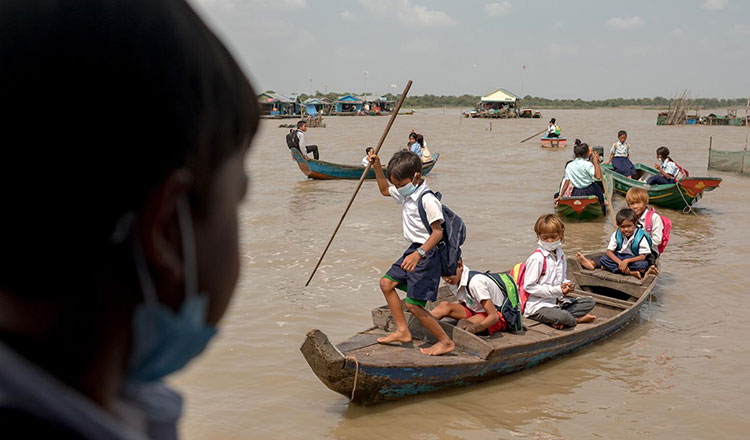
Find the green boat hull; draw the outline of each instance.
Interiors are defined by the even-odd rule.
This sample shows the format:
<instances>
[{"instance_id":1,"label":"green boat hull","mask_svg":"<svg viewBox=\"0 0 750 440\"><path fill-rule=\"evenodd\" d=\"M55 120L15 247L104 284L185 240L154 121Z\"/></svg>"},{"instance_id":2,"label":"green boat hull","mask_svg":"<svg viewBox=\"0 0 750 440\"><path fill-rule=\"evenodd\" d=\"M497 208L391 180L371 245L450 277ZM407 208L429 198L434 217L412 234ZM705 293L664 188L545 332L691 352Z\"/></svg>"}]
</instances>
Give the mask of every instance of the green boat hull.
<instances>
[{"instance_id":1,"label":"green boat hull","mask_svg":"<svg viewBox=\"0 0 750 440\"><path fill-rule=\"evenodd\" d=\"M649 196L649 204L677 210L681 210L696 203L702 196L705 191L712 191L718 187L722 179L713 177L688 177L675 184L651 185L646 183L648 178L659 173L656 169L638 163L634 165L636 169L636 179L632 179L615 172L612 165L601 165L604 173L612 176L613 180L614 191L624 196L630 188L636 187L646 189Z\"/></svg>"},{"instance_id":2,"label":"green boat hull","mask_svg":"<svg viewBox=\"0 0 750 440\"><path fill-rule=\"evenodd\" d=\"M602 213L601 206L596 196L578 196L574 197L562 197L559 201L556 210L557 214L564 218L583 220L594 219L603 217ZM613 188L613 180L611 175L603 175L604 184L603 187L605 198L611 200Z\"/></svg>"}]
</instances>

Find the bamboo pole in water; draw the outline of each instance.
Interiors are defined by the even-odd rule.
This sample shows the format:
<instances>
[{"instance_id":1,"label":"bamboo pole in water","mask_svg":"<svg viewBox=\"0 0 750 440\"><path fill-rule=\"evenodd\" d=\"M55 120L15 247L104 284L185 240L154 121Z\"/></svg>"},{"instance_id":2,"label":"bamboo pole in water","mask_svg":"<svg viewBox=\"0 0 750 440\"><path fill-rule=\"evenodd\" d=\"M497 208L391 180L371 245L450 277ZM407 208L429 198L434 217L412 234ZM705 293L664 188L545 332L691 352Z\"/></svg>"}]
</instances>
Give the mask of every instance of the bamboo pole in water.
<instances>
[{"instance_id":1,"label":"bamboo pole in water","mask_svg":"<svg viewBox=\"0 0 750 440\"><path fill-rule=\"evenodd\" d=\"M372 164L368 163L363 172L351 197L349 202L344 211L334 231L316 265L304 286L308 286L320 265L341 225L361 187ZM393 113L375 149L375 154L378 154L396 118L412 84L412 80L409 80Z\"/></svg>"}]
</instances>

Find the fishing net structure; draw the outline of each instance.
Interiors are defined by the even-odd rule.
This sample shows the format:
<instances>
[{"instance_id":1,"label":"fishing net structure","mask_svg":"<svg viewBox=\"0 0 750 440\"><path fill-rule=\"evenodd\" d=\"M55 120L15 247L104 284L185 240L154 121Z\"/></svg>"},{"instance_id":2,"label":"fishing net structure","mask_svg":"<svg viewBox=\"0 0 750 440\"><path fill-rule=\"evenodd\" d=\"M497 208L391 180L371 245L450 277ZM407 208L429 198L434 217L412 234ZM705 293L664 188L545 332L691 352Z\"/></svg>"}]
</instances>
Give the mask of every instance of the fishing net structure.
<instances>
[{"instance_id":1,"label":"fishing net structure","mask_svg":"<svg viewBox=\"0 0 750 440\"><path fill-rule=\"evenodd\" d=\"M709 150L708 169L746 174L750 173L750 158L748 154L748 141L750 137L750 119L747 118L750 116L750 97L745 110L746 125L745 136L745 148L741 151L728 151L716 150L709 146Z\"/></svg>"},{"instance_id":2,"label":"fishing net structure","mask_svg":"<svg viewBox=\"0 0 750 440\"><path fill-rule=\"evenodd\" d=\"M685 124L687 118L688 110L695 105L695 99L690 96L690 90L684 89L683 91L675 95L670 101L669 109L666 113L663 125L674 125Z\"/></svg>"}]
</instances>

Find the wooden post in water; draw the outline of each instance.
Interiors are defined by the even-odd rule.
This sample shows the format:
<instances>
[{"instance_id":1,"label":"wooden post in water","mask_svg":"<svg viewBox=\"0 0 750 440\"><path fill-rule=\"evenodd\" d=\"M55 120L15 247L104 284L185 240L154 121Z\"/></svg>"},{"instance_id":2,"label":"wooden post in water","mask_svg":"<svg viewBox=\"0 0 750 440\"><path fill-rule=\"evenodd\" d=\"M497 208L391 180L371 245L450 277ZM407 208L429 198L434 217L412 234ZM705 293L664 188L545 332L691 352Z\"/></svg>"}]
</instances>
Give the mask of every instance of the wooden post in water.
<instances>
[{"instance_id":1,"label":"wooden post in water","mask_svg":"<svg viewBox=\"0 0 750 440\"><path fill-rule=\"evenodd\" d=\"M744 174L745 161L746 155L747 157L748 140L750 133L750 120L748 120L748 116L750 113L750 99L749 97L746 106L746 120L745 118L746 133L744 151L740 170L740 174Z\"/></svg>"},{"instance_id":2,"label":"wooden post in water","mask_svg":"<svg viewBox=\"0 0 750 440\"><path fill-rule=\"evenodd\" d=\"M349 202L344 211L334 231L325 248L316 265L304 286L308 286L320 265L338 231L342 224L344 219L348 212L372 165L371 163L368 163L364 170L352 195ZM375 154L378 154L395 120L412 84L412 80L409 80L394 111L391 115L391 117L375 149Z\"/></svg>"},{"instance_id":3,"label":"wooden post in water","mask_svg":"<svg viewBox=\"0 0 750 440\"><path fill-rule=\"evenodd\" d=\"M709 151L708 164L707 168L710 169L711 169L711 160L712 142L712 136L710 136L709 141Z\"/></svg>"}]
</instances>

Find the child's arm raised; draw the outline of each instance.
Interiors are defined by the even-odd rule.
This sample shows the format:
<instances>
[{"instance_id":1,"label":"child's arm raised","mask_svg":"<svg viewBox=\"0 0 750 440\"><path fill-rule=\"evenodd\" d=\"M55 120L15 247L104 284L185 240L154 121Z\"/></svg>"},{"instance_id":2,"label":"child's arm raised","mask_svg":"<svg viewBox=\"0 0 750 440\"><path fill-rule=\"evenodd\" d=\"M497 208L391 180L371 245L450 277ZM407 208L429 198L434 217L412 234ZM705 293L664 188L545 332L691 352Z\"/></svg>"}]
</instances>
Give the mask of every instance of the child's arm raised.
<instances>
[{"instance_id":1,"label":"child's arm raised","mask_svg":"<svg viewBox=\"0 0 750 440\"><path fill-rule=\"evenodd\" d=\"M369 159L375 171L376 178L378 186L380 192L382 196L390 197L389 189L389 185L387 180L382 169L382 166L379 158L377 155L373 154Z\"/></svg>"},{"instance_id":2,"label":"child's arm raised","mask_svg":"<svg viewBox=\"0 0 750 440\"><path fill-rule=\"evenodd\" d=\"M593 176L597 179L601 180L602 178L602 172L601 167L599 163L599 157L598 152L594 151L592 157L595 171ZM613 157L613 155L610 156Z\"/></svg>"}]
</instances>

